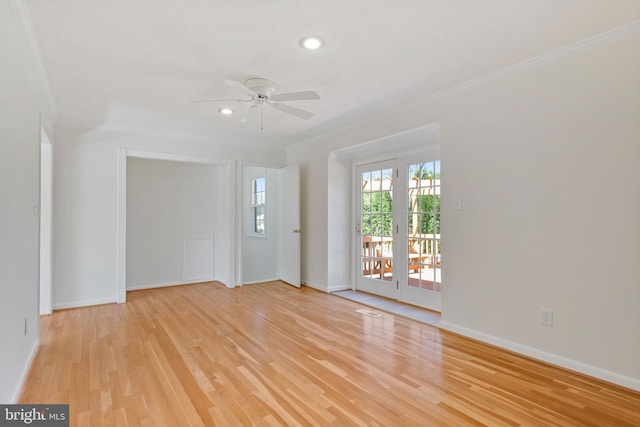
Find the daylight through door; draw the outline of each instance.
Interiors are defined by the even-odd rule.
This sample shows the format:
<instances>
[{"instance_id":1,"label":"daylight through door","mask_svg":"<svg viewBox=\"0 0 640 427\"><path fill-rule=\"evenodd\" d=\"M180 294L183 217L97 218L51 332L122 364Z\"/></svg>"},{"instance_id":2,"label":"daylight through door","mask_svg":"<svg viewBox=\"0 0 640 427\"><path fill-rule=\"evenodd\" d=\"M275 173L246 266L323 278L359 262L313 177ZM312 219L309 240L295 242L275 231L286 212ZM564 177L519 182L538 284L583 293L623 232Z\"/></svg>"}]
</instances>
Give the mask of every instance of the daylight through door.
<instances>
[{"instance_id":1,"label":"daylight through door","mask_svg":"<svg viewBox=\"0 0 640 427\"><path fill-rule=\"evenodd\" d=\"M441 271L440 202L440 160L416 161L415 157L360 166L356 167L357 203L357 220L358 242L357 247L358 273L356 279L356 289L440 311Z\"/></svg>"},{"instance_id":2,"label":"daylight through door","mask_svg":"<svg viewBox=\"0 0 640 427\"><path fill-rule=\"evenodd\" d=\"M362 290L397 299L397 285L394 279L394 261L393 257L394 249L394 210L393 193L395 169L392 162L384 162L357 167L357 171L359 191L357 227L359 231L359 248L360 272L357 279L357 287Z\"/></svg>"},{"instance_id":3,"label":"daylight through door","mask_svg":"<svg viewBox=\"0 0 640 427\"><path fill-rule=\"evenodd\" d=\"M403 292L403 299L409 302L440 311L441 271L440 202L441 193L440 160L416 163L411 163L407 166L406 207L407 229L406 239L407 247L406 292Z\"/></svg>"}]
</instances>

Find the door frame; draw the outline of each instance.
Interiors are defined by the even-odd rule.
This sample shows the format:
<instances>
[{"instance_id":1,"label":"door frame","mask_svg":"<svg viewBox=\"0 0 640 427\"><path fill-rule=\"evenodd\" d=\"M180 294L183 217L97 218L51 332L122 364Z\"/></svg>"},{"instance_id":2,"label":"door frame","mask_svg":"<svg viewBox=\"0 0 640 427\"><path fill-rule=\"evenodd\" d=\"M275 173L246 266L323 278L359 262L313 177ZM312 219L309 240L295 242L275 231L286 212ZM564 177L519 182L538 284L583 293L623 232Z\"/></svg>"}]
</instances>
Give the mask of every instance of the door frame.
<instances>
[{"instance_id":1,"label":"door frame","mask_svg":"<svg viewBox=\"0 0 640 427\"><path fill-rule=\"evenodd\" d=\"M39 285L39 307L40 315L45 315L53 313L52 292L52 239L53 175L53 143L43 128L41 128L40 159L40 198L38 202L40 207L39 214L40 226Z\"/></svg>"},{"instance_id":2,"label":"door frame","mask_svg":"<svg viewBox=\"0 0 640 427\"><path fill-rule=\"evenodd\" d=\"M300 168L298 164L280 165L250 162L240 162L237 171L238 193L236 199L236 210L239 221L236 235L237 281L238 286L250 285L254 283L262 283L266 281L281 280L296 287L301 287L301 264L300 260L301 250L300 201ZM279 200L270 199L269 186L273 183L267 183L267 197L268 203L278 203L279 208L277 214L277 218L269 217L268 221L277 221L279 225L277 238L278 242L277 247L278 254L277 277L269 278L255 282L245 282L245 275L243 270L245 251L245 237L247 233L246 227L248 223L248 214L245 203L249 196L247 192L249 188L245 181L245 169L248 167L268 169L279 173ZM290 275L283 275L282 250L285 230L282 223L283 215L283 206L285 202L283 175L294 170L295 169L298 179L297 225L290 231L296 240L298 260L298 269Z\"/></svg>"},{"instance_id":3,"label":"door frame","mask_svg":"<svg viewBox=\"0 0 640 427\"><path fill-rule=\"evenodd\" d=\"M117 174L117 280L115 300L118 303L126 303L126 222L127 212L126 208L127 190L127 157L133 157L154 160L163 160L226 166L230 187L224 201L229 208L229 225L231 232L228 244L229 264L228 263L229 274L225 279L227 287L234 287L236 279L236 243L234 230L236 230L236 181L235 176L236 162L206 157L167 153L126 148L122 147L118 149Z\"/></svg>"},{"instance_id":4,"label":"door frame","mask_svg":"<svg viewBox=\"0 0 640 427\"><path fill-rule=\"evenodd\" d=\"M436 160L440 160L440 144L433 144L427 146L401 152L382 154L352 162L352 178L351 182L352 200L352 284L352 289L357 290L357 281L361 269L359 256L360 234L357 230L358 202L358 193L356 185L359 179L357 170L362 166L386 162L392 162L399 175L398 179L407 179L406 169L409 164ZM407 236L408 222L406 218L397 222L397 232L394 237L394 255L397 251L400 255L394 256L394 263L403 266L401 270L395 269L393 279L396 283L398 290L396 296L380 295L402 302L420 306L429 309L437 311L441 311L441 292L439 292L435 300L427 297L427 301L413 299L414 290L408 288L408 271L405 271L407 256L405 249L405 242L400 242L399 236ZM404 208L407 196L405 190L400 195L398 191L394 191L394 208L401 206L402 211L398 213L398 218L394 216L394 220L405 217Z\"/></svg>"}]
</instances>

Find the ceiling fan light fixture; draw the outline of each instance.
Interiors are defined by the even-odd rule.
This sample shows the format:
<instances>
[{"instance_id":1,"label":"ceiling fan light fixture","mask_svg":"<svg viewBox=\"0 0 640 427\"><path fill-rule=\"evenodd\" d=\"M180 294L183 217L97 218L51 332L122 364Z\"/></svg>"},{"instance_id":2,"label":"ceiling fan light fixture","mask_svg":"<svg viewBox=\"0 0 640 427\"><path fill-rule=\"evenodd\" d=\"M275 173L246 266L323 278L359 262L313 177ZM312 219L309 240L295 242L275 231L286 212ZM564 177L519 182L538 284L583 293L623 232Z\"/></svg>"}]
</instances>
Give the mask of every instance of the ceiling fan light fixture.
<instances>
[{"instance_id":1,"label":"ceiling fan light fixture","mask_svg":"<svg viewBox=\"0 0 640 427\"><path fill-rule=\"evenodd\" d=\"M228 116L233 114L233 110L231 108L225 107L223 107L219 109L219 112L223 115Z\"/></svg>"},{"instance_id":2,"label":"ceiling fan light fixture","mask_svg":"<svg viewBox=\"0 0 640 427\"><path fill-rule=\"evenodd\" d=\"M300 42L301 46L309 50L315 50L323 46L324 42L320 37L314 36L309 36L301 39Z\"/></svg>"}]
</instances>

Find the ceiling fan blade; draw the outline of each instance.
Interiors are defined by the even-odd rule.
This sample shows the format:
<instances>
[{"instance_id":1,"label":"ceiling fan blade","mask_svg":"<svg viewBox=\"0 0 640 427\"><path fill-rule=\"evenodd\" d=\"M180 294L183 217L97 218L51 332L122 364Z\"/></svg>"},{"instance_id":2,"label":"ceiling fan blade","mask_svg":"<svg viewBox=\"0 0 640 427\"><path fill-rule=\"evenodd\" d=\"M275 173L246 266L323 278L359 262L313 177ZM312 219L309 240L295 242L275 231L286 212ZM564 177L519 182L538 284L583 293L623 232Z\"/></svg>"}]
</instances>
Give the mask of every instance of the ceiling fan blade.
<instances>
[{"instance_id":1,"label":"ceiling fan blade","mask_svg":"<svg viewBox=\"0 0 640 427\"><path fill-rule=\"evenodd\" d=\"M193 100L188 102L191 103L202 103L221 102L246 102L250 100L234 99L213 99L211 100Z\"/></svg>"},{"instance_id":2,"label":"ceiling fan blade","mask_svg":"<svg viewBox=\"0 0 640 427\"><path fill-rule=\"evenodd\" d=\"M241 91L247 95L251 97L255 97L259 95L253 91L243 84L237 81L231 80L224 80L224 82L228 85Z\"/></svg>"},{"instance_id":3,"label":"ceiling fan blade","mask_svg":"<svg viewBox=\"0 0 640 427\"><path fill-rule=\"evenodd\" d=\"M275 101L286 101L305 100L309 100L320 99L319 95L315 91L309 90L307 91L303 91L284 93L280 93L274 94L269 98Z\"/></svg>"},{"instance_id":4,"label":"ceiling fan blade","mask_svg":"<svg viewBox=\"0 0 640 427\"><path fill-rule=\"evenodd\" d=\"M272 107L276 109L294 116L307 120L314 116L314 114L310 112L294 107L285 104L277 103L269 103Z\"/></svg>"},{"instance_id":5,"label":"ceiling fan blade","mask_svg":"<svg viewBox=\"0 0 640 427\"><path fill-rule=\"evenodd\" d=\"M259 111L259 105L255 104L250 107L240 121L243 123L253 121Z\"/></svg>"}]
</instances>

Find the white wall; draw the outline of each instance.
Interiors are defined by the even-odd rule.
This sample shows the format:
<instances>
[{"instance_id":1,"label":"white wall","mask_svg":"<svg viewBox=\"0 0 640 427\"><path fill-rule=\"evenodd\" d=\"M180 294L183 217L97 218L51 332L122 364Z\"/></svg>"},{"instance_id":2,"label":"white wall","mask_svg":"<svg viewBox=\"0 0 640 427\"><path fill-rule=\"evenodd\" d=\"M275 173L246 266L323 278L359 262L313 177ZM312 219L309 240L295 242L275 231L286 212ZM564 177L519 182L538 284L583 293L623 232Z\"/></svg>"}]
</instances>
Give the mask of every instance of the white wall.
<instances>
[{"instance_id":1,"label":"white wall","mask_svg":"<svg viewBox=\"0 0 640 427\"><path fill-rule=\"evenodd\" d=\"M34 215L34 201L39 204L39 165L41 124L50 135L51 129L51 114L33 66L34 59L24 32L27 21L23 19L22 11L15 8L20 2L0 2L0 110L0 247L0 334L3 344L0 354L0 403L15 403L38 345L39 324L39 218L37 208ZM25 335L25 321L28 329Z\"/></svg>"},{"instance_id":2,"label":"white wall","mask_svg":"<svg viewBox=\"0 0 640 427\"><path fill-rule=\"evenodd\" d=\"M254 283L275 280L280 277L279 267L280 243L280 199L281 175L279 169L250 166L244 166L242 174L242 216L243 220L242 235L242 278L244 284ZM250 226L250 184L251 180L262 176L266 177L267 204L266 221L266 232L264 236L257 236L249 234Z\"/></svg>"},{"instance_id":3,"label":"white wall","mask_svg":"<svg viewBox=\"0 0 640 427\"><path fill-rule=\"evenodd\" d=\"M117 225L118 149L122 147L136 150L205 157L213 159L243 160L282 164L284 155L280 153L254 150L245 153L240 149L213 142L185 140L63 125L57 125L55 131L56 148L54 152L54 248L53 299L55 308L112 302L116 300L117 282Z\"/></svg>"},{"instance_id":4,"label":"white wall","mask_svg":"<svg viewBox=\"0 0 640 427\"><path fill-rule=\"evenodd\" d=\"M328 199L327 238L331 244L327 246L327 290L331 292L338 290L351 289L353 285L352 280L352 266L354 258L352 240L354 236L354 230L352 216L343 214L352 210L352 197L354 193L351 186L352 172L351 160L329 157L327 166L328 170L327 195ZM310 260L309 264L310 268L315 268L315 260Z\"/></svg>"},{"instance_id":5,"label":"white wall","mask_svg":"<svg viewBox=\"0 0 640 427\"><path fill-rule=\"evenodd\" d=\"M640 252L640 204L638 195L640 146L640 36L631 36L585 46L564 56L550 55L527 69L515 68L513 73L500 73L405 108L385 113L310 144L301 144L288 150L288 162L301 164L303 176L302 206L303 228L304 279L327 290L327 211L328 152L430 123L440 123L444 189L442 218L443 252L442 318L444 327L640 390L640 320L637 257ZM541 327L539 320L541 306L555 309L555 327ZM463 211L452 211L453 197L464 197Z\"/></svg>"},{"instance_id":6,"label":"white wall","mask_svg":"<svg viewBox=\"0 0 640 427\"><path fill-rule=\"evenodd\" d=\"M183 262L185 240L194 238L201 239L214 239L217 220L217 204L227 204L219 199L217 180L218 175L217 166L213 165L146 159L132 157L127 159L127 211L126 284L128 289L183 283L188 280Z\"/></svg>"}]
</instances>

